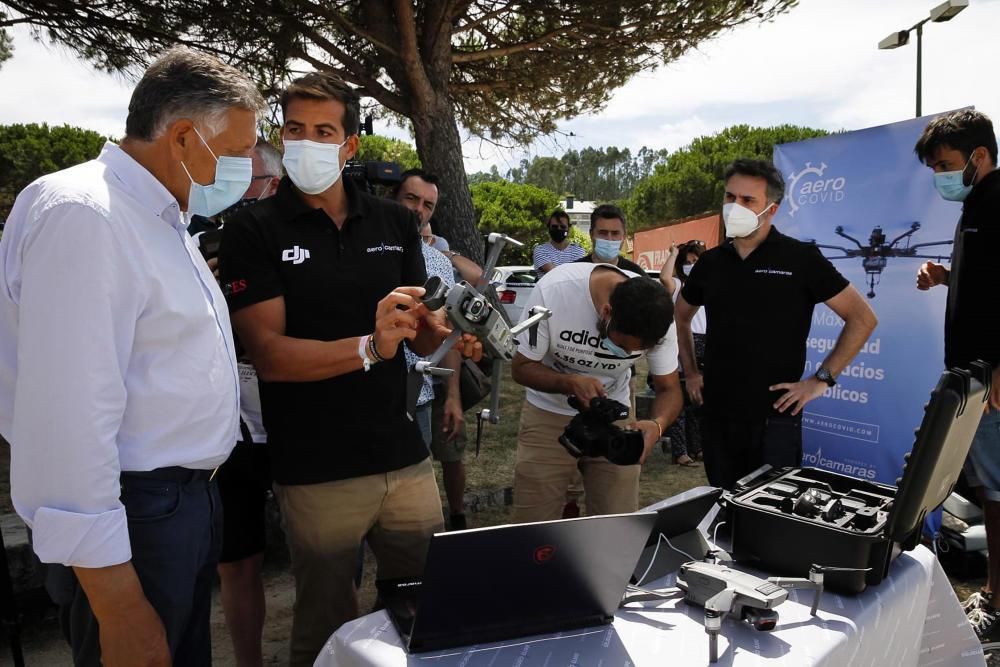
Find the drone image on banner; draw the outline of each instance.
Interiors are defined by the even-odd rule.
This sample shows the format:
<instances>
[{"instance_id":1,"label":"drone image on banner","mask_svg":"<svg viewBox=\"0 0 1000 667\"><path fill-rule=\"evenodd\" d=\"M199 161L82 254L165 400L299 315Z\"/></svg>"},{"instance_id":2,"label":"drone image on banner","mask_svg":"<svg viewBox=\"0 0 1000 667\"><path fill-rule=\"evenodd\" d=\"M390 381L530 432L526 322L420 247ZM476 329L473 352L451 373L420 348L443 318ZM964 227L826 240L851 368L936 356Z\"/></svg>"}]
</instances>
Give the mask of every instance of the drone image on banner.
<instances>
[{"instance_id":1,"label":"drone image on banner","mask_svg":"<svg viewBox=\"0 0 1000 667\"><path fill-rule=\"evenodd\" d=\"M482 342L484 354L492 360L492 379L489 406L477 412L477 456L480 448L483 421L499 424L500 370L503 361L511 362L517 351L516 335L529 330L529 345L535 346L538 325L552 315L550 310L540 306L533 307L521 323L511 326L505 318L499 306L495 305L483 292L488 286L488 279L495 267L504 246L508 243L519 246L523 244L503 234L493 233L488 235L489 253L481 276L474 287L464 280L449 289L437 276L430 277L424 285L425 294L422 300L429 310L437 310L444 307L448 318L454 327L453 331L430 357L419 361L410 369L407 380L407 416L414 421L421 386L425 375L448 377L455 371L438 366L446 354L459 340L464 332L474 335Z\"/></svg>"},{"instance_id":2,"label":"drone image on banner","mask_svg":"<svg viewBox=\"0 0 1000 667\"><path fill-rule=\"evenodd\" d=\"M889 258L915 258L933 260L940 262L951 259L951 252L944 254L917 254L920 249L936 246L951 246L954 240L929 242L910 245L911 238L921 227L920 222L913 222L908 230L887 243L887 237L881 226L875 226L870 234L868 245L864 245L859 241L844 232L843 226L837 226L834 231L838 235L855 244L857 249L818 243L813 239L808 241L819 248L837 251L844 254L826 257L831 260L846 259L861 257L869 288L867 296L870 300L876 296L875 287L880 283L882 272L886 268ZM903 246L898 245L905 241Z\"/></svg>"}]
</instances>

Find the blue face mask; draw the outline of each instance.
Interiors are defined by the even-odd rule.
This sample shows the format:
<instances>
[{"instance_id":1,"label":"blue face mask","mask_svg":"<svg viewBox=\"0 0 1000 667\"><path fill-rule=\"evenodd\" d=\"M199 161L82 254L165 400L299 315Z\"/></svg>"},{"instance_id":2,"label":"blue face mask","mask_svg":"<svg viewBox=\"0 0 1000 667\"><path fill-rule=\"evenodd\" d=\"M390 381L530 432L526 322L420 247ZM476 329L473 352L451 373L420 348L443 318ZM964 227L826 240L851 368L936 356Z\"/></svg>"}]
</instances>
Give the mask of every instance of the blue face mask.
<instances>
[{"instance_id":1,"label":"blue face mask","mask_svg":"<svg viewBox=\"0 0 1000 667\"><path fill-rule=\"evenodd\" d=\"M602 323L598 328L602 331L600 341L600 346L618 358L624 359L630 357L630 353L610 339L609 335L610 323L604 324Z\"/></svg>"},{"instance_id":2,"label":"blue face mask","mask_svg":"<svg viewBox=\"0 0 1000 667\"><path fill-rule=\"evenodd\" d=\"M941 197L949 201L964 201L973 188L973 183L965 185L965 171L971 162L972 157L970 153L969 159L962 170L934 173L934 184Z\"/></svg>"},{"instance_id":3,"label":"blue face mask","mask_svg":"<svg viewBox=\"0 0 1000 667\"><path fill-rule=\"evenodd\" d=\"M594 254L598 259L611 261L618 256L622 244L622 240L596 239L594 245Z\"/></svg>"},{"instance_id":4,"label":"blue face mask","mask_svg":"<svg viewBox=\"0 0 1000 667\"><path fill-rule=\"evenodd\" d=\"M194 131L216 161L215 179L211 184L205 185L196 183L182 160L182 165L191 182L188 198L187 211L190 215L213 216L235 204L244 194L252 182L252 159L247 157L216 156L195 126Z\"/></svg>"}]
</instances>

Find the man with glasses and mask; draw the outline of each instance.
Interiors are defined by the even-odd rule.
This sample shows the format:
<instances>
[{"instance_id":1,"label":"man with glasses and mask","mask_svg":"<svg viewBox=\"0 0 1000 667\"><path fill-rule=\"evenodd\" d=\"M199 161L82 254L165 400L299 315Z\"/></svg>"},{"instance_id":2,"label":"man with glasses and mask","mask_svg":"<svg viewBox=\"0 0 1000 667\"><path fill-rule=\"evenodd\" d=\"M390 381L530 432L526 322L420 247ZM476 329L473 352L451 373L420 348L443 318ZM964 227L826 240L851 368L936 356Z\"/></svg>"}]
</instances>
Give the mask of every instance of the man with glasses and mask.
<instances>
[{"instance_id":1,"label":"man with glasses and mask","mask_svg":"<svg viewBox=\"0 0 1000 667\"><path fill-rule=\"evenodd\" d=\"M238 425L238 374L228 313L222 293L185 229L192 215L213 216L236 202L250 185L257 119L265 104L252 80L211 56L175 47L151 64L133 91L121 144L107 143L98 159L38 179L18 196L0 245L0 431L12 445L11 487L14 506L33 531L33 548L42 562L51 564L46 580L77 665L210 665L210 602L221 538L221 510L213 471L230 455Z\"/></svg>"},{"instance_id":2,"label":"man with glasses and mask","mask_svg":"<svg viewBox=\"0 0 1000 667\"><path fill-rule=\"evenodd\" d=\"M513 521L528 522L559 519L563 512L567 490L577 470L582 472L588 515L634 512L637 508L640 467L668 425L676 419L682 404L677 371L678 356L670 296L659 282L603 264L568 263L551 271L536 285L525 307L526 316L534 305L549 308L553 315L538 326L536 344L532 345L528 331L521 334L511 372L514 380L528 388L519 429L515 468ZM574 458L557 440L577 412L566 399L573 395L586 409L595 397L607 397L628 406L632 366L646 355L656 394L649 419L630 424L642 433L644 448L639 465L615 465L603 457Z\"/></svg>"},{"instance_id":3,"label":"man with glasses and mask","mask_svg":"<svg viewBox=\"0 0 1000 667\"><path fill-rule=\"evenodd\" d=\"M548 272L560 265L576 261L582 258L586 253L585 249L579 245L570 241L569 234L572 223L567 213L561 210L556 210L550 215L547 225L550 241L536 246L533 251L533 267L543 274Z\"/></svg>"},{"instance_id":4,"label":"man with glasses and mask","mask_svg":"<svg viewBox=\"0 0 1000 667\"><path fill-rule=\"evenodd\" d=\"M276 495L281 509L297 589L291 639L291 665L311 665L331 633L359 613L354 581L360 544L364 539L376 555L380 578L401 578L421 575L430 537L444 526L436 480L418 426L406 416L406 366L400 343L407 341L418 354L430 354L449 332L442 311L430 312L420 301L426 276L415 214L393 201L372 197L341 176L345 162L356 154L359 144L359 95L331 73L312 73L293 81L281 96L285 177L274 196L236 213L223 228L220 270L236 331L256 369ZM461 346L466 354L481 355L481 345L466 337Z\"/></svg>"},{"instance_id":5,"label":"man with glasses and mask","mask_svg":"<svg viewBox=\"0 0 1000 667\"><path fill-rule=\"evenodd\" d=\"M1000 581L1000 302L996 294L996 250L1000 241L1000 174L997 170L997 142L992 122L986 115L974 110L961 110L937 117L927 126L915 147L916 156L934 172L934 186L945 200L963 202L961 217L958 224L951 268L927 261L917 273L917 288L923 291L944 284L948 291L944 330L946 367L967 368L972 361L983 360L993 367L992 389L986 413L982 418L966 461L965 472L970 485L976 488L983 507L988 547L988 578L984 589L971 595L963 604L975 631L982 641L997 641L1000 637L1000 611L996 594Z\"/></svg>"},{"instance_id":6,"label":"man with glasses and mask","mask_svg":"<svg viewBox=\"0 0 1000 667\"><path fill-rule=\"evenodd\" d=\"M676 319L687 394L696 405L704 405L703 457L710 484L731 490L737 480L765 463L776 467L801 465L801 412L805 405L836 384L836 378L861 349L877 324L876 316L862 296L814 246L783 235L770 223L784 196L784 180L771 163L757 160L737 160L726 169L723 213L727 242L700 255L684 284L676 305ZM814 374L802 379L806 358L806 344L814 306L823 302L846 322L833 349ZM691 325L698 309L704 306L707 319L704 375L698 370Z\"/></svg>"}]
</instances>

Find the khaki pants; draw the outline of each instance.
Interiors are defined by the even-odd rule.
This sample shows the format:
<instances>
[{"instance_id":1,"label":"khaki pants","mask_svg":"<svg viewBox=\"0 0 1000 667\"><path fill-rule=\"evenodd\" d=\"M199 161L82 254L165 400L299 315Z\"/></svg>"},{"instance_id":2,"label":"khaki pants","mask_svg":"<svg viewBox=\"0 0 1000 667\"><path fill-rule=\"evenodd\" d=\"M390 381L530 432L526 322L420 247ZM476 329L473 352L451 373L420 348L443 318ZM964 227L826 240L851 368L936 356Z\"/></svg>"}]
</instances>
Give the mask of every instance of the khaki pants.
<instances>
[{"instance_id":1,"label":"khaki pants","mask_svg":"<svg viewBox=\"0 0 1000 667\"><path fill-rule=\"evenodd\" d=\"M587 515L635 512L638 508L638 485L641 467L637 465L621 466L611 463L604 458L573 458L557 440L572 417L542 410L526 402L522 410L515 465L513 522L518 523L560 519L567 495L567 491L577 469L582 473Z\"/></svg>"},{"instance_id":2,"label":"khaki pants","mask_svg":"<svg viewBox=\"0 0 1000 667\"><path fill-rule=\"evenodd\" d=\"M430 460L426 459L418 464L389 473L311 485L274 485L288 542L296 590L291 642L291 665L311 665L327 640L342 624L359 616L357 593L354 582L362 540L366 540L376 556L379 579L421 576L430 537L444 527L439 493Z\"/></svg>"}]
</instances>

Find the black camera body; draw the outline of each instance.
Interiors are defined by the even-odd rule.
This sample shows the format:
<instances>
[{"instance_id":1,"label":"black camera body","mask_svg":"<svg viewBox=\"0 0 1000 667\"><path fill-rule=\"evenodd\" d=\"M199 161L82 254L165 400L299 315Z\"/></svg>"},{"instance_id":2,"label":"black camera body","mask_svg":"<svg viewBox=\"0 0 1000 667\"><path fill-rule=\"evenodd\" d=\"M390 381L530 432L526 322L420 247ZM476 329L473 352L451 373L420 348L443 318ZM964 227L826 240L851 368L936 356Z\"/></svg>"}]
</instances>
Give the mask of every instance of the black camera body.
<instances>
[{"instance_id":1,"label":"black camera body","mask_svg":"<svg viewBox=\"0 0 1000 667\"><path fill-rule=\"evenodd\" d=\"M568 400L570 406L580 411L568 424L558 441L575 457L605 457L612 463L619 465L633 465L638 463L644 450L644 440L642 432L638 430L625 430L613 423L629 416L629 407L617 401L604 397L596 397L592 399L588 410L582 410L582 405L575 396L570 396Z\"/></svg>"}]
</instances>

